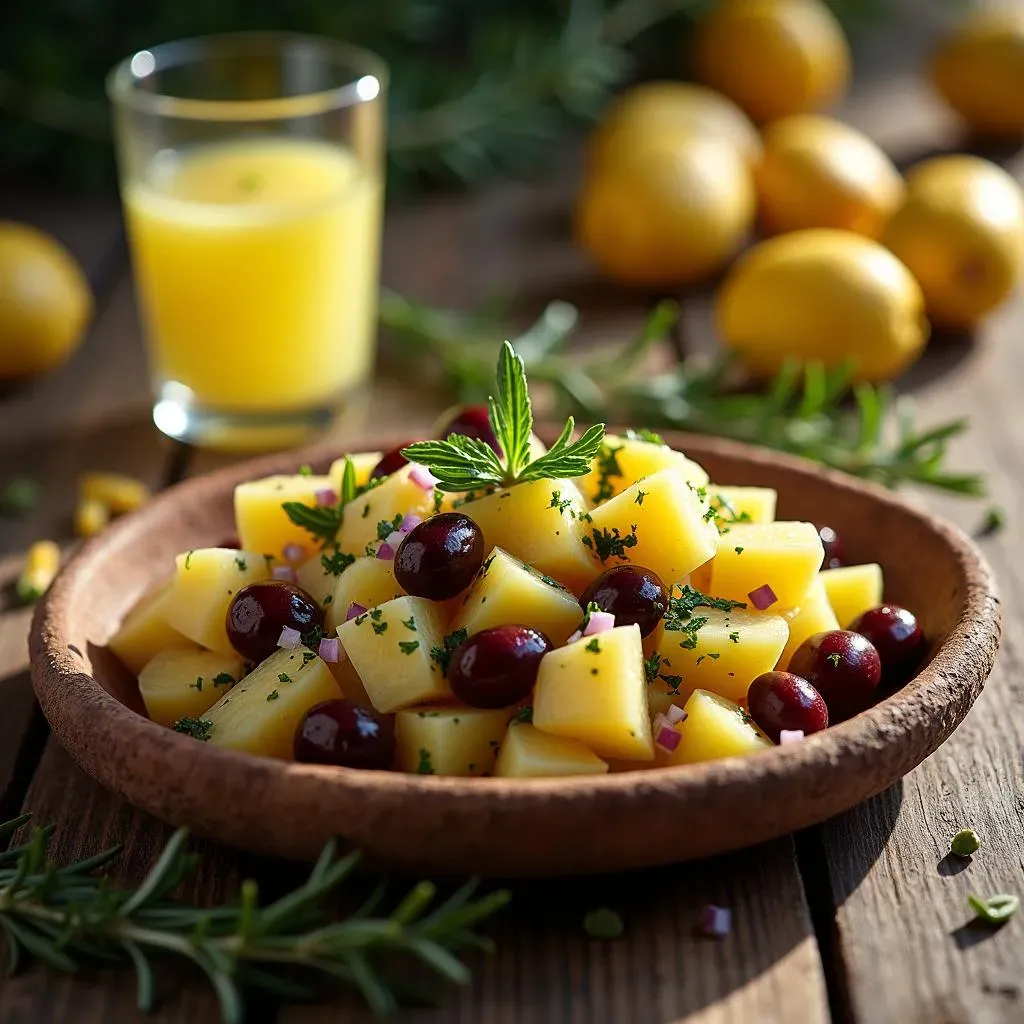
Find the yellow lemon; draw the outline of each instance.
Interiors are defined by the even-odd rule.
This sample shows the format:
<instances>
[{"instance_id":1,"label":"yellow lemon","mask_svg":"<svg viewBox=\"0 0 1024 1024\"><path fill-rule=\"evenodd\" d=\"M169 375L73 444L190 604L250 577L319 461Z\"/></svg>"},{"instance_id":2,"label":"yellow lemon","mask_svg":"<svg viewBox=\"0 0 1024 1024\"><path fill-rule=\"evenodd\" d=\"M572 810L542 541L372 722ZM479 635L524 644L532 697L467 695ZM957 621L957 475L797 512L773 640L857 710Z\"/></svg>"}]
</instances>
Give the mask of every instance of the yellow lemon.
<instances>
[{"instance_id":1,"label":"yellow lemon","mask_svg":"<svg viewBox=\"0 0 1024 1024\"><path fill-rule=\"evenodd\" d=\"M68 251L53 238L30 226L9 222L0 222L0 380L14 380L32 377L50 370L64 362L76 348L92 314L93 302L89 286L80 268Z\"/></svg>"},{"instance_id":2,"label":"yellow lemon","mask_svg":"<svg viewBox=\"0 0 1024 1024\"><path fill-rule=\"evenodd\" d=\"M698 26L695 39L695 60L698 79L733 99L757 122L762 123L788 115L822 109L836 100L845 91L850 75L850 52L841 27L827 7L818 0L720 0Z\"/></svg>"},{"instance_id":3,"label":"yellow lemon","mask_svg":"<svg viewBox=\"0 0 1024 1024\"><path fill-rule=\"evenodd\" d=\"M919 356L928 335L922 291L907 268L879 243L850 232L832 229L812 229L779 236L756 245L735 264L715 299L716 326L723 343L738 354L753 372L764 377L776 373L787 358L820 362L831 369L849 360L858 380L877 381L893 378Z\"/></svg>"},{"instance_id":4,"label":"yellow lemon","mask_svg":"<svg viewBox=\"0 0 1024 1024\"><path fill-rule=\"evenodd\" d=\"M907 199L889 223L882 240L916 277L924 293L930 320L947 327L970 327L1003 302L1014 289L1020 277L1024 255L1024 194L1015 180L999 166L971 155L938 157L919 164L907 175Z\"/></svg>"},{"instance_id":5,"label":"yellow lemon","mask_svg":"<svg viewBox=\"0 0 1024 1024\"><path fill-rule=\"evenodd\" d=\"M604 271L614 279L635 286L667 287L696 282L721 268L740 247L752 225L755 206L754 186L748 165L732 144L716 139L693 137L680 142L653 139L605 168L596 168L585 180L577 211L577 236Z\"/></svg>"},{"instance_id":6,"label":"yellow lemon","mask_svg":"<svg viewBox=\"0 0 1024 1024\"><path fill-rule=\"evenodd\" d=\"M1024 10L1018 6L999 9L981 9L969 14L955 31L939 45L931 60L930 71L932 82L950 106L976 130L989 135L1021 135L1024 131Z\"/></svg>"},{"instance_id":7,"label":"yellow lemon","mask_svg":"<svg viewBox=\"0 0 1024 1024\"><path fill-rule=\"evenodd\" d=\"M832 227L851 231L876 239L903 199L904 185L902 177L888 156L866 135L838 121L818 115L795 115L772 123L764 132L764 153L756 172L761 224L771 234L816 227Z\"/></svg>"},{"instance_id":8,"label":"yellow lemon","mask_svg":"<svg viewBox=\"0 0 1024 1024\"><path fill-rule=\"evenodd\" d=\"M616 99L598 128L592 133L588 148L588 159L592 167L600 166L631 152L636 146L654 138L702 135L732 142L743 155L753 162L760 155L761 141L757 129L738 106L720 93L699 84L674 81L653 81L633 87Z\"/></svg>"}]
</instances>

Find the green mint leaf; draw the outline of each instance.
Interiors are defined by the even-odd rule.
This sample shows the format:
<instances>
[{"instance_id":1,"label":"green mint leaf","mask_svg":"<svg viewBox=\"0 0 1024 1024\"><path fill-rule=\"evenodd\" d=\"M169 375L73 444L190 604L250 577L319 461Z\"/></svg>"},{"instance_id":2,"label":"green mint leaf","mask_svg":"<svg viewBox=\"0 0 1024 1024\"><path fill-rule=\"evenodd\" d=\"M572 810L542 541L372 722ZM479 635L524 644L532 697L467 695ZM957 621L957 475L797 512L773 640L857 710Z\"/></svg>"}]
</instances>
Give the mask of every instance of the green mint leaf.
<instances>
[{"instance_id":1,"label":"green mint leaf","mask_svg":"<svg viewBox=\"0 0 1024 1024\"><path fill-rule=\"evenodd\" d=\"M440 482L436 485L440 490L459 492L467 491L480 486L501 486L506 478L504 468L493 449L482 440L455 434L445 440L417 442L401 450L407 460L425 465Z\"/></svg>"},{"instance_id":2,"label":"green mint leaf","mask_svg":"<svg viewBox=\"0 0 1024 1024\"><path fill-rule=\"evenodd\" d=\"M184 717L174 723L173 727L174 731L188 735L195 739L202 741L209 740L214 725L210 722L200 718Z\"/></svg>"},{"instance_id":3,"label":"green mint leaf","mask_svg":"<svg viewBox=\"0 0 1024 1024\"><path fill-rule=\"evenodd\" d=\"M604 436L604 424L597 424L591 427L575 442L568 443L575 428L574 418L570 416L560 436L548 451L526 467L517 478L518 482L549 478L560 479L583 476L590 474L592 461L602 447Z\"/></svg>"},{"instance_id":4,"label":"green mint leaf","mask_svg":"<svg viewBox=\"0 0 1024 1024\"><path fill-rule=\"evenodd\" d=\"M323 507L309 506L299 502L284 502L281 506L291 522L310 533L314 538L320 540L324 546L334 542L342 522L343 506Z\"/></svg>"},{"instance_id":5,"label":"green mint leaf","mask_svg":"<svg viewBox=\"0 0 1024 1024\"><path fill-rule=\"evenodd\" d=\"M529 446L533 420L524 363L522 359L515 351L510 342L506 340L501 347L497 371L497 397L491 396L488 401L490 424L504 453L508 477L516 481L529 461Z\"/></svg>"}]
</instances>

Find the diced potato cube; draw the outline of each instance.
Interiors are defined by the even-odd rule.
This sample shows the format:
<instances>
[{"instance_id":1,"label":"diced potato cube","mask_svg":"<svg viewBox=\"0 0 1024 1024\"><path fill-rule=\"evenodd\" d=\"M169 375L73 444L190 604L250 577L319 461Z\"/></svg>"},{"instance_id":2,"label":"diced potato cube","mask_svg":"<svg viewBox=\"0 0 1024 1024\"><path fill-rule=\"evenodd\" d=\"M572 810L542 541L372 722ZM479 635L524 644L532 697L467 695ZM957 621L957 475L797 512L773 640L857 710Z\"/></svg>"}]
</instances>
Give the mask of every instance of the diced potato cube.
<instances>
[{"instance_id":1,"label":"diced potato cube","mask_svg":"<svg viewBox=\"0 0 1024 1024\"><path fill-rule=\"evenodd\" d=\"M710 559L690 572L690 585L701 592L706 594L710 593L712 570L714 559Z\"/></svg>"},{"instance_id":2,"label":"diced potato cube","mask_svg":"<svg viewBox=\"0 0 1024 1024\"><path fill-rule=\"evenodd\" d=\"M644 761L653 760L654 752L648 708L640 630L635 624L616 628L551 651L542 658L534 694L533 724L545 733L579 740L600 757Z\"/></svg>"},{"instance_id":3,"label":"diced potato cube","mask_svg":"<svg viewBox=\"0 0 1024 1024\"><path fill-rule=\"evenodd\" d=\"M395 717L396 763L399 770L411 773L468 777L492 775L500 746L515 709L486 710L465 707L439 706L399 711Z\"/></svg>"},{"instance_id":4,"label":"diced potato cube","mask_svg":"<svg viewBox=\"0 0 1024 1024\"><path fill-rule=\"evenodd\" d=\"M142 668L160 652L169 649L187 649L194 646L188 639L169 625L167 615L171 600L172 586L168 583L155 592L143 598L127 616L115 635L108 643L108 648L137 676Z\"/></svg>"},{"instance_id":5,"label":"diced potato cube","mask_svg":"<svg viewBox=\"0 0 1024 1024\"><path fill-rule=\"evenodd\" d=\"M830 604L822 581L825 574L820 572L807 591L799 608L787 610L782 614L789 626L789 638L777 666L779 670L786 670L793 655L804 641L815 633L839 629L839 622Z\"/></svg>"},{"instance_id":6,"label":"diced potato cube","mask_svg":"<svg viewBox=\"0 0 1024 1024\"><path fill-rule=\"evenodd\" d=\"M451 691L438 660L445 646L447 620L443 608L427 599L405 596L384 603L366 613L341 624L337 630L344 650L355 668L374 707L380 712L391 712L429 702L450 699Z\"/></svg>"},{"instance_id":7,"label":"diced potato cube","mask_svg":"<svg viewBox=\"0 0 1024 1024\"><path fill-rule=\"evenodd\" d=\"M657 649L660 661L657 681L665 683L668 691L682 689L683 694L698 688L713 692L738 703L745 700L749 684L757 676L775 667L790 635L787 624L781 616L734 609L728 612L713 608L697 607L680 631L663 627ZM684 696L676 699L679 704L686 700Z\"/></svg>"},{"instance_id":8,"label":"diced potato cube","mask_svg":"<svg viewBox=\"0 0 1024 1024\"><path fill-rule=\"evenodd\" d=\"M880 564L870 563L861 565L853 565L823 571L820 575L826 594L841 628L847 628L864 612L883 604L883 574Z\"/></svg>"},{"instance_id":9,"label":"diced potato cube","mask_svg":"<svg viewBox=\"0 0 1024 1024\"><path fill-rule=\"evenodd\" d=\"M306 712L316 704L341 697L341 692L325 662L304 647L293 650L280 649L260 664L204 715L203 719L211 723L210 742L218 746L284 760L292 760L295 733Z\"/></svg>"},{"instance_id":10,"label":"diced potato cube","mask_svg":"<svg viewBox=\"0 0 1024 1024\"><path fill-rule=\"evenodd\" d=\"M329 558L335 553L318 551L309 558L296 570L298 585L306 591L323 607L330 604L329 599L333 592L338 577L325 567L323 558Z\"/></svg>"},{"instance_id":11,"label":"diced potato cube","mask_svg":"<svg viewBox=\"0 0 1024 1024\"><path fill-rule=\"evenodd\" d=\"M235 488L234 499L235 516L239 540L243 549L270 555L282 561L285 546L296 545L311 553L317 543L305 529L291 522L283 507L284 502L297 502L305 505L316 506L316 491L333 489L334 485L330 477L295 474L273 476L240 484Z\"/></svg>"},{"instance_id":12,"label":"diced potato cube","mask_svg":"<svg viewBox=\"0 0 1024 1024\"><path fill-rule=\"evenodd\" d=\"M213 651L191 650L165 650L155 655L140 671L138 679L140 692L150 719L159 724L169 727L183 717L197 718L209 710L243 675L243 659L239 656L227 656Z\"/></svg>"},{"instance_id":13,"label":"diced potato cube","mask_svg":"<svg viewBox=\"0 0 1024 1024\"><path fill-rule=\"evenodd\" d=\"M617 495L641 479L671 468L684 480L698 487L708 484L708 475L704 469L681 453L662 443L652 443L641 438L606 434L602 448L594 458L591 472L584 480L587 496L593 504L599 504Z\"/></svg>"},{"instance_id":14,"label":"diced potato cube","mask_svg":"<svg viewBox=\"0 0 1024 1024\"><path fill-rule=\"evenodd\" d=\"M527 626L541 631L557 646L561 646L582 621L582 611L576 597L560 585L496 546L485 560L474 582L463 598L452 622L452 631L464 627L470 635L494 626L513 624Z\"/></svg>"},{"instance_id":15,"label":"diced potato cube","mask_svg":"<svg viewBox=\"0 0 1024 1024\"><path fill-rule=\"evenodd\" d=\"M574 739L548 734L529 724L514 722L509 728L501 746L494 772L498 777L525 778L550 777L608 773L609 766L582 743Z\"/></svg>"},{"instance_id":16,"label":"diced potato cube","mask_svg":"<svg viewBox=\"0 0 1024 1024\"><path fill-rule=\"evenodd\" d=\"M671 765L687 764L752 753L771 747L772 743L758 728L745 710L730 700L705 690L697 688L686 702L685 710L688 717L673 727L681 734L680 742L668 760Z\"/></svg>"},{"instance_id":17,"label":"diced potato cube","mask_svg":"<svg viewBox=\"0 0 1024 1024\"><path fill-rule=\"evenodd\" d=\"M727 525L732 521L739 521L753 523L769 523L775 521L777 498L776 490L769 488L746 486L727 487L723 486L709 486L708 493L711 506L719 512L718 522L720 526Z\"/></svg>"},{"instance_id":18,"label":"diced potato cube","mask_svg":"<svg viewBox=\"0 0 1024 1024\"><path fill-rule=\"evenodd\" d=\"M352 453L336 460L331 464L328 475L332 481L331 485L340 496L345 465L347 459L352 461L355 474L356 485L361 487L367 484L373 470L379 462L384 453L375 451L371 452Z\"/></svg>"},{"instance_id":19,"label":"diced potato cube","mask_svg":"<svg viewBox=\"0 0 1024 1024\"><path fill-rule=\"evenodd\" d=\"M378 542L378 524L382 521L392 522L410 513L426 518L433 513L433 489L427 491L410 479L411 465L406 465L388 477L378 486L351 501L344 509L342 525L337 539L341 550L359 556L367 554L367 547Z\"/></svg>"},{"instance_id":20,"label":"diced potato cube","mask_svg":"<svg viewBox=\"0 0 1024 1024\"><path fill-rule=\"evenodd\" d=\"M172 628L202 646L229 655L235 652L227 637L225 626L226 614L234 595L246 585L271 578L271 563L259 552L220 548L196 549L176 557L176 568L167 609L167 621Z\"/></svg>"},{"instance_id":21,"label":"diced potato cube","mask_svg":"<svg viewBox=\"0 0 1024 1024\"><path fill-rule=\"evenodd\" d=\"M749 594L764 585L770 586L777 599L774 609L798 607L820 567L824 554L822 543L813 524L806 522L779 521L765 524L732 524L723 529L712 569L711 590L715 596L749 603Z\"/></svg>"},{"instance_id":22,"label":"diced potato cube","mask_svg":"<svg viewBox=\"0 0 1024 1024\"><path fill-rule=\"evenodd\" d=\"M718 531L710 516L707 504L676 470L668 469L644 478L591 512L590 529L595 552L606 566L630 562L644 566L656 573L667 586L676 582L715 555L718 542Z\"/></svg>"},{"instance_id":23,"label":"diced potato cube","mask_svg":"<svg viewBox=\"0 0 1024 1024\"><path fill-rule=\"evenodd\" d=\"M329 631L335 629L344 622L349 608L354 603L369 609L405 595L404 591L395 578L393 561L364 556L357 559L335 579L330 601L326 604L325 629Z\"/></svg>"},{"instance_id":24,"label":"diced potato cube","mask_svg":"<svg viewBox=\"0 0 1024 1024\"><path fill-rule=\"evenodd\" d=\"M584 543L584 538L589 539L589 524L585 521L586 503L572 480L539 480L521 484L466 503L460 510L480 525L488 548L498 546L576 593L582 592L601 570L591 551Z\"/></svg>"}]
</instances>

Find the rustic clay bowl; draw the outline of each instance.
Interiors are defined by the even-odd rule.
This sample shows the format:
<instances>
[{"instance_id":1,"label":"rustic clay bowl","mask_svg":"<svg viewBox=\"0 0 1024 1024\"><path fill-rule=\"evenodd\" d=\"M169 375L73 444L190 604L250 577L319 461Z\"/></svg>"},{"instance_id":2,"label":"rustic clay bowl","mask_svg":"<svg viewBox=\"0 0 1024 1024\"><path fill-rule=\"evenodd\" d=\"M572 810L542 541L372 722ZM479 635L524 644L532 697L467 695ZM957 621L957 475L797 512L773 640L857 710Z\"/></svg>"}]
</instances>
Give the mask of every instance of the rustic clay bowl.
<instances>
[{"instance_id":1,"label":"rustic clay bowl","mask_svg":"<svg viewBox=\"0 0 1024 1024\"><path fill-rule=\"evenodd\" d=\"M887 597L917 611L930 642L927 663L916 679L866 713L799 743L746 757L650 771L550 780L464 779L354 771L285 763L218 749L155 725L139 714L139 693L102 647L139 596L168 575L176 552L213 544L233 532L232 491L236 482L309 464L324 467L332 454L322 448L233 467L172 489L87 544L70 562L37 610L31 640L32 675L38 698L56 736L84 768L105 786L159 818L239 847L296 858L313 858L331 835L340 835L389 865L420 871L529 876L617 870L697 858L786 834L835 815L891 785L938 747L964 718L991 670L1000 634L1000 607L990 571L971 542L952 525L920 512L885 490L789 457L736 444L683 435L668 439L704 465L716 482L768 486L778 489L780 517L827 522L844 534L849 561L878 561L884 565ZM378 439L362 447L387 448L390 441Z\"/></svg>"}]
</instances>

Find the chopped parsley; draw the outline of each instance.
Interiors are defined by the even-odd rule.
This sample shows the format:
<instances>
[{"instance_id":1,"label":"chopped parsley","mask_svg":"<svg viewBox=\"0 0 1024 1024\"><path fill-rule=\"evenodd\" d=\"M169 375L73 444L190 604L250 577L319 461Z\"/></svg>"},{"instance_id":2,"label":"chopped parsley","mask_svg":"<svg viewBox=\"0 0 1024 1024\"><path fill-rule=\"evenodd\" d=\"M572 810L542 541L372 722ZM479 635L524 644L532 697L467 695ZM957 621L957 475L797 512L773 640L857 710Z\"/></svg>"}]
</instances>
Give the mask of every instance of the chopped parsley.
<instances>
[{"instance_id":1,"label":"chopped parsley","mask_svg":"<svg viewBox=\"0 0 1024 1024\"><path fill-rule=\"evenodd\" d=\"M596 503L601 503L611 498L615 492L615 488L611 481L611 477L622 477L623 473L617 457L623 446L614 447L605 442L595 460L595 469L598 479L598 485L593 498Z\"/></svg>"},{"instance_id":2,"label":"chopped parsley","mask_svg":"<svg viewBox=\"0 0 1024 1024\"><path fill-rule=\"evenodd\" d=\"M660 674L658 678L662 679L669 687L672 695L677 695L683 682L683 678L681 675L665 674Z\"/></svg>"},{"instance_id":3,"label":"chopped parsley","mask_svg":"<svg viewBox=\"0 0 1024 1024\"><path fill-rule=\"evenodd\" d=\"M416 621L414 616L412 616L406 620L402 620L402 625L408 630L413 632L417 631Z\"/></svg>"},{"instance_id":4,"label":"chopped parsley","mask_svg":"<svg viewBox=\"0 0 1024 1024\"><path fill-rule=\"evenodd\" d=\"M533 707L530 705L526 705L518 710L512 719L513 723L523 723L528 724L533 722Z\"/></svg>"},{"instance_id":5,"label":"chopped parsley","mask_svg":"<svg viewBox=\"0 0 1024 1024\"><path fill-rule=\"evenodd\" d=\"M335 576L339 576L350 566L357 560L355 555L336 550L333 555L321 555L321 564L325 573Z\"/></svg>"},{"instance_id":6,"label":"chopped parsley","mask_svg":"<svg viewBox=\"0 0 1024 1024\"><path fill-rule=\"evenodd\" d=\"M737 546L733 549L737 555L741 554L744 550L744 546Z\"/></svg>"},{"instance_id":7,"label":"chopped parsley","mask_svg":"<svg viewBox=\"0 0 1024 1024\"><path fill-rule=\"evenodd\" d=\"M644 660L644 667L646 682L651 685L658 676L661 668L663 664L669 664L667 660L659 652L655 651L648 658Z\"/></svg>"},{"instance_id":8,"label":"chopped parsley","mask_svg":"<svg viewBox=\"0 0 1024 1024\"><path fill-rule=\"evenodd\" d=\"M387 621L371 621L371 626L375 635L381 635L387 631L389 624Z\"/></svg>"},{"instance_id":9,"label":"chopped parsley","mask_svg":"<svg viewBox=\"0 0 1024 1024\"><path fill-rule=\"evenodd\" d=\"M311 651L307 650L302 653L303 662L302 663L304 667L306 665L317 657L317 655Z\"/></svg>"},{"instance_id":10,"label":"chopped parsley","mask_svg":"<svg viewBox=\"0 0 1024 1024\"><path fill-rule=\"evenodd\" d=\"M419 648L419 642L414 640L415 641L399 641L399 648L403 654L410 655Z\"/></svg>"},{"instance_id":11,"label":"chopped parsley","mask_svg":"<svg viewBox=\"0 0 1024 1024\"><path fill-rule=\"evenodd\" d=\"M301 634L300 639L301 643L306 647L315 651L318 650L320 641L325 637L321 626L315 626L307 632Z\"/></svg>"},{"instance_id":12,"label":"chopped parsley","mask_svg":"<svg viewBox=\"0 0 1024 1024\"><path fill-rule=\"evenodd\" d=\"M267 702L273 701L279 699L279 692L275 689L268 694L266 698Z\"/></svg>"},{"instance_id":13,"label":"chopped parsley","mask_svg":"<svg viewBox=\"0 0 1024 1024\"><path fill-rule=\"evenodd\" d=\"M627 561L626 549L633 547L638 543L636 535L637 525L632 523L630 533L624 537L620 535L618 528L614 528L610 531L606 528L592 531L594 551L603 563L613 556L623 561Z\"/></svg>"},{"instance_id":14,"label":"chopped parsley","mask_svg":"<svg viewBox=\"0 0 1024 1024\"><path fill-rule=\"evenodd\" d=\"M0 491L0 514L15 518L21 518L27 515L37 506L40 499L41 491L40 485L33 478L22 476L16 476L8 480Z\"/></svg>"},{"instance_id":15,"label":"chopped parsley","mask_svg":"<svg viewBox=\"0 0 1024 1024\"><path fill-rule=\"evenodd\" d=\"M732 504L725 498L719 494L712 496L712 507L715 509L719 519L727 523L749 523L753 520L748 511L737 512Z\"/></svg>"},{"instance_id":16,"label":"chopped parsley","mask_svg":"<svg viewBox=\"0 0 1024 1024\"><path fill-rule=\"evenodd\" d=\"M278 676L279 681L283 683L291 683L292 681L291 677L286 673L281 672Z\"/></svg>"},{"instance_id":17,"label":"chopped parsley","mask_svg":"<svg viewBox=\"0 0 1024 1024\"><path fill-rule=\"evenodd\" d=\"M705 523L709 523L717 517L718 513L713 507L710 507L704 512L702 517Z\"/></svg>"},{"instance_id":18,"label":"chopped parsley","mask_svg":"<svg viewBox=\"0 0 1024 1024\"><path fill-rule=\"evenodd\" d=\"M439 665L442 674L446 674L454 651L468 638L468 630L463 627L446 635L443 639L442 644L431 648L430 653L431 659Z\"/></svg>"},{"instance_id":19,"label":"chopped parsley","mask_svg":"<svg viewBox=\"0 0 1024 1024\"><path fill-rule=\"evenodd\" d=\"M189 685L189 688L195 688L198 692L202 692L203 686L203 677L197 677L195 683Z\"/></svg>"},{"instance_id":20,"label":"chopped parsley","mask_svg":"<svg viewBox=\"0 0 1024 1024\"><path fill-rule=\"evenodd\" d=\"M731 642L739 644L739 631L733 631L728 634L728 638Z\"/></svg>"},{"instance_id":21,"label":"chopped parsley","mask_svg":"<svg viewBox=\"0 0 1024 1024\"><path fill-rule=\"evenodd\" d=\"M245 572L247 569L247 563L246 559L242 556L238 556L235 558L235 562L240 572Z\"/></svg>"},{"instance_id":22,"label":"chopped parsley","mask_svg":"<svg viewBox=\"0 0 1024 1024\"><path fill-rule=\"evenodd\" d=\"M727 612L739 608L746 608L745 603L722 598L717 598L704 594L687 584L680 586L673 586L669 601L669 610L666 616L665 629L676 630L686 628L681 624L690 618L697 607L706 607Z\"/></svg>"},{"instance_id":23,"label":"chopped parsley","mask_svg":"<svg viewBox=\"0 0 1024 1024\"><path fill-rule=\"evenodd\" d=\"M635 504L642 506L645 498L649 492L645 492L639 489L638 490L635 499Z\"/></svg>"},{"instance_id":24,"label":"chopped parsley","mask_svg":"<svg viewBox=\"0 0 1024 1024\"><path fill-rule=\"evenodd\" d=\"M999 531L1004 527L1006 518L1003 510L997 506L991 506L986 510L980 531L981 535L988 535L993 534Z\"/></svg>"},{"instance_id":25,"label":"chopped parsley","mask_svg":"<svg viewBox=\"0 0 1024 1024\"><path fill-rule=\"evenodd\" d=\"M221 672L212 679L212 683L214 687L223 686L233 686L236 680L229 674L225 672Z\"/></svg>"},{"instance_id":26,"label":"chopped parsley","mask_svg":"<svg viewBox=\"0 0 1024 1024\"><path fill-rule=\"evenodd\" d=\"M842 661L842 655L837 652L828 655L826 659L833 667L838 668Z\"/></svg>"},{"instance_id":27,"label":"chopped parsley","mask_svg":"<svg viewBox=\"0 0 1024 1024\"><path fill-rule=\"evenodd\" d=\"M559 490L553 490L551 496L551 500L548 508L557 508L561 515L572 505L572 498L561 499Z\"/></svg>"},{"instance_id":28,"label":"chopped parsley","mask_svg":"<svg viewBox=\"0 0 1024 1024\"><path fill-rule=\"evenodd\" d=\"M190 569L190 564L191 558L195 551L191 550L187 552L184 563L184 568L186 571Z\"/></svg>"},{"instance_id":29,"label":"chopped parsley","mask_svg":"<svg viewBox=\"0 0 1024 1024\"><path fill-rule=\"evenodd\" d=\"M301 465L298 470L298 475L305 477L309 477L313 475L312 467L307 464Z\"/></svg>"},{"instance_id":30,"label":"chopped parsley","mask_svg":"<svg viewBox=\"0 0 1024 1024\"><path fill-rule=\"evenodd\" d=\"M213 723L200 718L184 717L174 723L173 727L174 731L188 735L197 740L204 741L209 739L213 729Z\"/></svg>"},{"instance_id":31,"label":"chopped parsley","mask_svg":"<svg viewBox=\"0 0 1024 1024\"><path fill-rule=\"evenodd\" d=\"M419 774L436 774L435 770L432 765L430 752L425 748L419 748L419 762L416 771Z\"/></svg>"},{"instance_id":32,"label":"chopped parsley","mask_svg":"<svg viewBox=\"0 0 1024 1024\"><path fill-rule=\"evenodd\" d=\"M392 520L380 520L377 524L376 531L378 540L383 541L400 527L404 518L403 513L397 513Z\"/></svg>"},{"instance_id":33,"label":"chopped parsley","mask_svg":"<svg viewBox=\"0 0 1024 1024\"><path fill-rule=\"evenodd\" d=\"M601 650L598 638L594 636L585 646L585 651L592 653L600 653Z\"/></svg>"}]
</instances>

